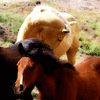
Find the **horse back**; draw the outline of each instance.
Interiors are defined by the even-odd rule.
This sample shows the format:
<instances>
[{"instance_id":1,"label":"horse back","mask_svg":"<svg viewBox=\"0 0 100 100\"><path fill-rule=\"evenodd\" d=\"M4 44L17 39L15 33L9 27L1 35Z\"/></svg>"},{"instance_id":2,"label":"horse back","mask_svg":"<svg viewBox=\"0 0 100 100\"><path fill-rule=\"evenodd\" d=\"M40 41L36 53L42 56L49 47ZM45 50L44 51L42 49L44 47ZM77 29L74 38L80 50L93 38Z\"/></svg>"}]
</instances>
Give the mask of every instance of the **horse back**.
<instances>
[{"instance_id":1,"label":"horse back","mask_svg":"<svg viewBox=\"0 0 100 100\"><path fill-rule=\"evenodd\" d=\"M99 57L91 56L86 56L80 59L80 62L79 62L74 65L78 73L79 73L77 77L78 88L78 92L80 93L78 97L86 100L90 100L92 97L92 100L99 100L94 98L99 98L100 94L100 84L99 86L100 82L100 59ZM84 99L82 95L84 94Z\"/></svg>"},{"instance_id":2,"label":"horse back","mask_svg":"<svg viewBox=\"0 0 100 100\"><path fill-rule=\"evenodd\" d=\"M100 58L95 56L84 56L86 57L82 57L82 58L78 60L78 62L74 65L77 70L79 71L84 69L88 69L93 71L98 72L100 73Z\"/></svg>"}]
</instances>

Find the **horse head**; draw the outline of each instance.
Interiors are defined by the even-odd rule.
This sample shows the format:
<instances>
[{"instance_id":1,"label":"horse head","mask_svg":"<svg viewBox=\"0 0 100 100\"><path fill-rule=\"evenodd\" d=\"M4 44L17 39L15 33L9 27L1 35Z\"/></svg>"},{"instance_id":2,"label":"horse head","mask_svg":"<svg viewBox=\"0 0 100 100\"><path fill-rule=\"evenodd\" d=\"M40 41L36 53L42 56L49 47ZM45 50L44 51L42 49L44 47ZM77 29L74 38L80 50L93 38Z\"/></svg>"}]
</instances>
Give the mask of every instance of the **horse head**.
<instances>
[{"instance_id":1,"label":"horse head","mask_svg":"<svg viewBox=\"0 0 100 100\"><path fill-rule=\"evenodd\" d=\"M26 89L30 87L34 87L34 85L36 81L38 74L38 63L37 65L34 61L33 62L31 58L27 57L23 57L22 60L21 58L17 64L18 66L18 76L14 86L14 93L17 94L22 94Z\"/></svg>"},{"instance_id":2,"label":"horse head","mask_svg":"<svg viewBox=\"0 0 100 100\"><path fill-rule=\"evenodd\" d=\"M14 92L18 94L24 93L23 92L26 88L31 86L32 85L34 87L33 85L36 79L38 71L38 67L36 67L40 65L38 64L42 58L43 51L44 52L48 52L49 50L52 55L53 52L51 48L50 50L50 47L46 44L41 41L42 40L36 39L27 39L29 40L25 40L25 42L19 44L18 49L21 55L25 56L27 57L24 57L17 63L18 67L18 75L17 80L14 85ZM33 72L34 74L33 78L32 76L31 76ZM30 77L32 77L32 79L30 79ZM25 76L28 75L27 77ZM32 83L31 81L32 80Z\"/></svg>"}]
</instances>

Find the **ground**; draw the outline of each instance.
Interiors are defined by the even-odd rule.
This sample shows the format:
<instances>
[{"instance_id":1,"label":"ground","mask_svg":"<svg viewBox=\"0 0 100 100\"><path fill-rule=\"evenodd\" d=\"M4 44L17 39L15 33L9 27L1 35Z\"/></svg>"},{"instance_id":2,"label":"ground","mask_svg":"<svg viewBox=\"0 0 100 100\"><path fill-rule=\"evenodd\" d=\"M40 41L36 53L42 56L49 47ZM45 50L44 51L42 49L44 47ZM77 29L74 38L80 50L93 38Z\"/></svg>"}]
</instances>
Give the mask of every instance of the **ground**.
<instances>
[{"instance_id":1,"label":"ground","mask_svg":"<svg viewBox=\"0 0 100 100\"><path fill-rule=\"evenodd\" d=\"M84 10L93 10L97 11L100 10L100 5L99 7L100 3L100 0L54 0L57 2L61 5L67 7L73 8L79 10L77 9Z\"/></svg>"},{"instance_id":2,"label":"ground","mask_svg":"<svg viewBox=\"0 0 100 100\"><path fill-rule=\"evenodd\" d=\"M78 23L80 32L79 35L80 46L77 55L77 59L85 55L89 55L100 56L100 0L40 0L41 4L46 5L48 5L58 10L59 11L66 12L74 16L76 19ZM10 45L11 45L16 42L17 32L18 34L19 29L27 15L31 12L33 8L37 5L35 0L3 0L1 1L0 2L0 46L6 47ZM37 95L37 91L35 88L35 95L32 91L32 95L33 95L35 99L38 99ZM62 59L66 59L66 56L64 55L60 58Z\"/></svg>"},{"instance_id":3,"label":"ground","mask_svg":"<svg viewBox=\"0 0 100 100\"><path fill-rule=\"evenodd\" d=\"M81 9L81 10L94 10L97 11L100 10L100 0L54 0L54 2L56 2L62 6L65 6L66 7L74 8L74 9ZM5 2L8 2L8 3L18 3L18 2L23 2L24 1L24 2L29 2L30 0L2 0L2 1L0 1L0 2L5 3ZM44 1L47 1L50 2L50 0L44 0ZM31 1L33 1L31 0ZM53 1L51 0L51 1ZM41 0L40 0L41 1Z\"/></svg>"}]
</instances>

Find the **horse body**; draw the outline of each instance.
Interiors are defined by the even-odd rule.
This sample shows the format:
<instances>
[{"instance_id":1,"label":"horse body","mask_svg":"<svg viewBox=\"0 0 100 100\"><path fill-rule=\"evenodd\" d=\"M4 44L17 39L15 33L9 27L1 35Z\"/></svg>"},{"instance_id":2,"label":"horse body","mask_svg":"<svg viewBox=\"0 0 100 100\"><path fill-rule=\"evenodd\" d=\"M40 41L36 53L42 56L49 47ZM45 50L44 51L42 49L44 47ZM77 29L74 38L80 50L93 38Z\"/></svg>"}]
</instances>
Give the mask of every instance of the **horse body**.
<instances>
[{"instance_id":1,"label":"horse body","mask_svg":"<svg viewBox=\"0 0 100 100\"><path fill-rule=\"evenodd\" d=\"M99 100L100 98L100 59L99 57L87 56L86 56L80 59L80 62L79 62L74 65L77 71L78 73L79 71L79 77L77 78L79 86L79 90L78 88L80 100L82 99L85 100Z\"/></svg>"},{"instance_id":2,"label":"horse body","mask_svg":"<svg viewBox=\"0 0 100 100\"><path fill-rule=\"evenodd\" d=\"M58 99L63 100L76 100L77 96L77 91L76 93L77 89L77 86L75 78L74 80L72 74L71 77L69 71L67 74L65 68L64 70L60 71L62 70L55 71L56 74L52 74L54 75L47 77L49 76L44 76L42 79L44 78L47 79L43 81L43 84L41 79L41 84L42 83L39 87L38 84L37 82L36 85L39 90L39 100L60 100ZM57 75L60 74L59 77L59 79Z\"/></svg>"},{"instance_id":3,"label":"horse body","mask_svg":"<svg viewBox=\"0 0 100 100\"><path fill-rule=\"evenodd\" d=\"M41 40L45 43L47 44L53 49L56 56L59 57L66 53L67 53L68 61L73 64L75 63L76 52L77 52L79 45L79 32L78 25L74 17L69 14L65 13L58 12L58 11L52 8L45 6L36 6L33 10L27 17L21 27L18 34L17 38L17 42L21 40L32 38L37 38Z\"/></svg>"},{"instance_id":4,"label":"horse body","mask_svg":"<svg viewBox=\"0 0 100 100\"><path fill-rule=\"evenodd\" d=\"M6 47L8 48L0 47L0 59L1 63L6 64L4 65L9 66L15 67L17 62L18 62L18 60L22 57L18 50L18 46L20 42L21 44L21 41L17 43L12 45L13 46ZM11 67L9 67L9 68L10 68Z\"/></svg>"},{"instance_id":5,"label":"horse body","mask_svg":"<svg viewBox=\"0 0 100 100\"><path fill-rule=\"evenodd\" d=\"M53 77L48 76L42 77L40 75L41 80L41 82L40 81L40 80L36 80L39 81L41 83L41 85L39 83L36 83L36 85L40 92L39 93L40 99L38 100L48 100L46 99L53 100L59 100L57 99L64 100L100 100L100 73L96 73L94 67L94 70L90 68L95 66L93 66L93 65L89 67L88 66L88 70L86 71L87 68L85 67L80 71L79 69L76 69L77 72L74 72L69 69L63 69L63 71L59 70L64 74L60 74L60 72L59 71L55 72L56 74L55 76L53 73ZM59 79L54 78L56 79L53 78L57 75L59 74L62 76L58 76L62 78L63 79ZM59 80L62 82L57 81L55 80ZM82 65L81 69L83 67ZM100 70L100 65L99 68ZM39 86L37 85L38 84L39 84ZM51 88L46 88L49 87ZM99 60L100 62L100 59ZM44 80L45 79L47 80Z\"/></svg>"},{"instance_id":6,"label":"horse body","mask_svg":"<svg viewBox=\"0 0 100 100\"><path fill-rule=\"evenodd\" d=\"M81 59L81 62L76 64L73 66L67 62L63 61L61 61L57 58L49 51L41 51L42 49L38 48L40 49L35 52L35 56L34 53L32 56L28 55L25 56L29 56L32 58L27 57L23 57L18 63L18 77L15 84L16 84L14 89L15 93L19 94L24 92L25 90L31 86L37 85L36 86L39 90L39 100L59 100L57 99L66 100L100 100L100 62L100 58L96 57L88 57L85 59L84 57L83 62ZM23 87L24 88L20 90L21 87ZM37 61L34 60L37 59Z\"/></svg>"},{"instance_id":7,"label":"horse body","mask_svg":"<svg viewBox=\"0 0 100 100\"><path fill-rule=\"evenodd\" d=\"M76 85L75 80L73 82L73 75L71 74L74 74L71 68L71 71L72 72L70 72L65 67L65 69L59 68L50 74L49 75L47 71L45 75L44 72L44 68L39 66L41 66L41 64L38 64L38 65L32 61L33 60L27 57L23 57L18 63L19 64L17 65L21 67L18 67L18 71L19 69L18 79L15 86L17 87L14 91L16 92L14 93L20 94L21 92L19 91L20 79L21 75L19 75L20 73L24 73L24 71L25 71L25 74L23 74L23 86L25 86L25 90L26 89L33 85L37 85L36 86L39 90L39 100L48 100L46 99L52 100L56 100L58 99L65 100L65 98L71 100L75 100L76 96L76 95L73 91L74 88L76 91L77 89ZM69 92L69 89L71 93L72 91L73 93L73 97L72 95L71 97L72 94L66 93ZM37 68L33 68L34 70L33 72L32 68L33 66ZM25 70L23 70L25 67L26 71ZM73 87L73 89L72 89L69 88ZM66 69L67 70L68 71L66 73ZM64 81L67 80L69 81ZM49 69L48 71L50 71ZM27 76L27 80L26 78ZM24 79L25 77L25 81ZM70 67L70 64L69 65Z\"/></svg>"},{"instance_id":8,"label":"horse body","mask_svg":"<svg viewBox=\"0 0 100 100\"><path fill-rule=\"evenodd\" d=\"M14 93L13 92L12 86L16 80L17 78L17 71L16 64L21 57L21 56L17 48L18 44L17 46L17 44L15 45L15 44L10 47L4 48L5 47L0 47L0 63L2 67L1 66L1 71L2 71L4 72L0 73L1 79L0 86L4 87L5 88L1 88L2 93L1 97L5 100L9 98L10 100L10 98L14 100L16 100L16 97ZM14 51L12 50L14 46L14 49L16 46L16 50L15 48ZM7 90L7 94L6 92ZM5 95L7 96L4 96Z\"/></svg>"}]
</instances>

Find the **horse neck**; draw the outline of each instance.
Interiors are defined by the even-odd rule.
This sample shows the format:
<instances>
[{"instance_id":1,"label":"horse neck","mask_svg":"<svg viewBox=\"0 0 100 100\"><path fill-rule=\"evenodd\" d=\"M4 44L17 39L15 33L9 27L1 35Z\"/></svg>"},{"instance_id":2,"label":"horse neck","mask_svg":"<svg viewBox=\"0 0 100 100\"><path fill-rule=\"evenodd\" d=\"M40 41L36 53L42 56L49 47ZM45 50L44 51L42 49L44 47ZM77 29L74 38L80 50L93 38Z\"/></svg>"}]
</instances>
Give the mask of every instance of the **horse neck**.
<instances>
[{"instance_id":1,"label":"horse neck","mask_svg":"<svg viewBox=\"0 0 100 100\"><path fill-rule=\"evenodd\" d=\"M40 68L39 70L39 74L41 75L39 75L35 84L38 89L40 94L42 95L40 96L44 96L48 99L53 98L56 93L56 91L57 85L55 79L56 81L55 76L58 76L54 74L47 75L47 73L46 75L43 71L42 72ZM57 74L57 73L56 72L56 74ZM59 76L59 73L58 74Z\"/></svg>"},{"instance_id":2,"label":"horse neck","mask_svg":"<svg viewBox=\"0 0 100 100\"><path fill-rule=\"evenodd\" d=\"M16 64L21 57L21 56L17 50L14 51L8 47L9 48L1 48L0 53L0 57L1 63L9 65L13 67L16 67Z\"/></svg>"},{"instance_id":3,"label":"horse neck","mask_svg":"<svg viewBox=\"0 0 100 100\"><path fill-rule=\"evenodd\" d=\"M53 99L59 99L59 97L62 98L58 95L61 93L63 93L63 88L65 92L67 88L69 91L70 89L69 84L71 84L74 89L74 82L72 82L76 80L75 79L74 74L76 74L76 70L75 73L72 69L66 68L59 69L61 68L59 68L52 73L53 74L48 75L43 72L43 68L42 71L40 68L39 70L39 74L41 75L39 75L35 84L39 91L39 95L41 99L39 100L44 100L44 98L52 100Z\"/></svg>"}]
</instances>

